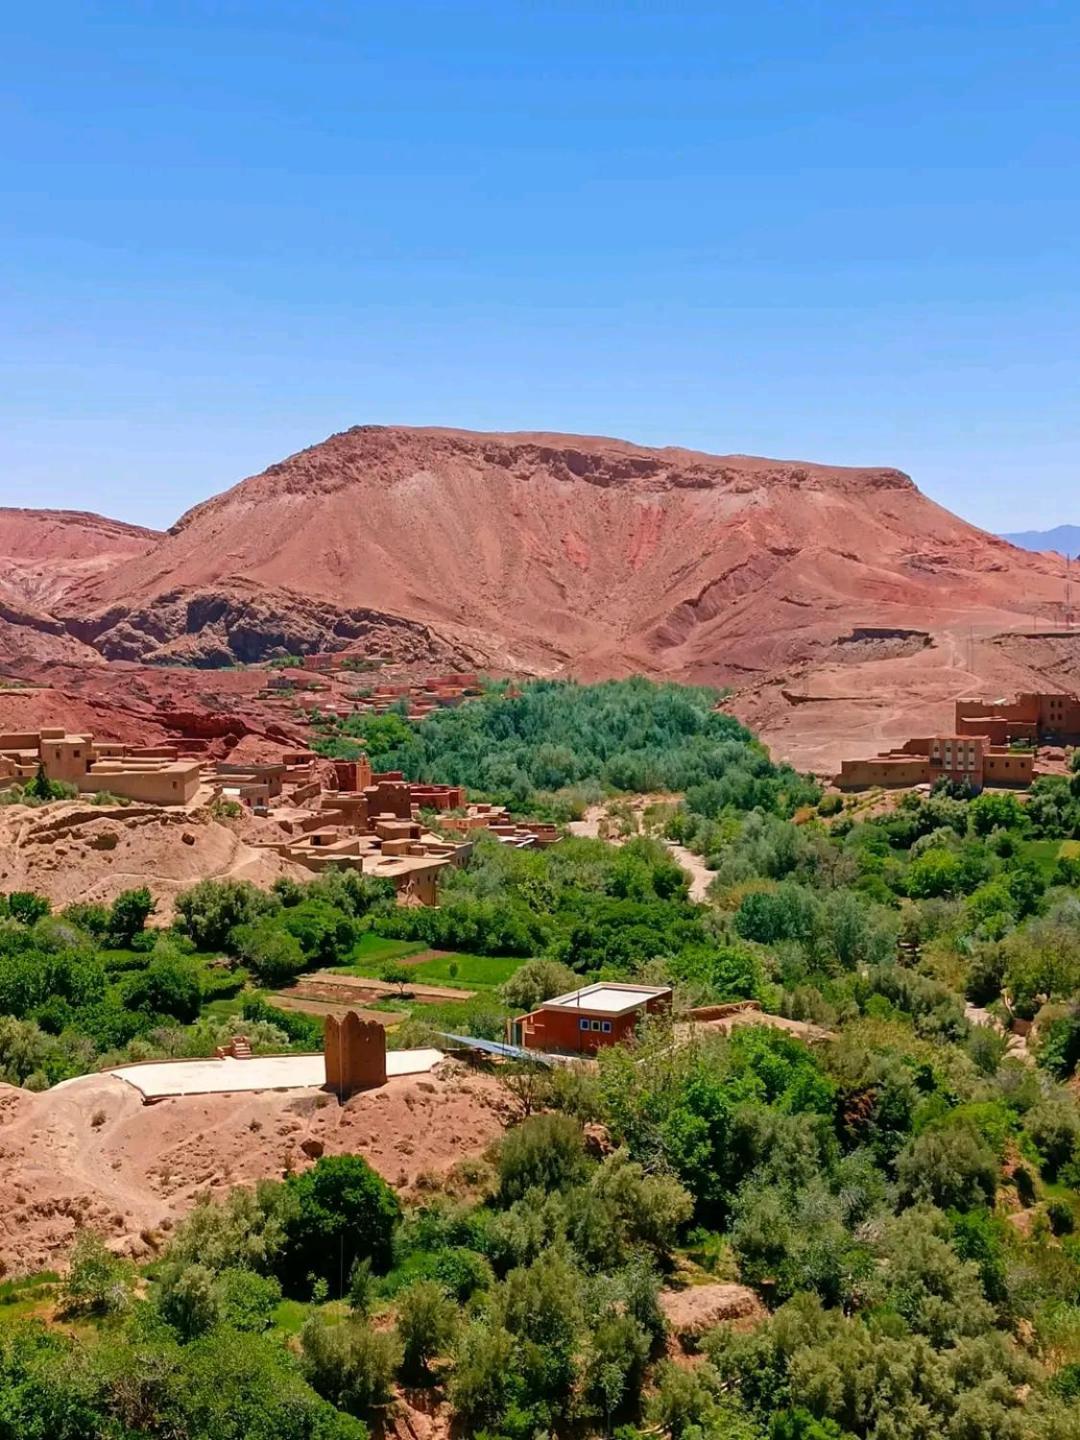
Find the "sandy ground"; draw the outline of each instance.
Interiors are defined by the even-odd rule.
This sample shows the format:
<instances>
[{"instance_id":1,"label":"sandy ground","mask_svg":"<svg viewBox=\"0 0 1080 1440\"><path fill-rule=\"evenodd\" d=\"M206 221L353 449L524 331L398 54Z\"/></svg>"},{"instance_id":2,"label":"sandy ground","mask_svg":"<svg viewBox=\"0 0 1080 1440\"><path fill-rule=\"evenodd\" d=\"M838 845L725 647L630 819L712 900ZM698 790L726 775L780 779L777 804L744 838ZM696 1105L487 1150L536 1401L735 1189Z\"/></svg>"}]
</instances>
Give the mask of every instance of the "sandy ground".
<instances>
[{"instance_id":1,"label":"sandy ground","mask_svg":"<svg viewBox=\"0 0 1080 1440\"><path fill-rule=\"evenodd\" d=\"M725 1321L736 1329L751 1328L766 1318L766 1310L756 1293L745 1285L727 1282L716 1282L690 1286L682 1290L664 1290L660 1296L660 1307L676 1336L697 1337Z\"/></svg>"},{"instance_id":2,"label":"sandy ground","mask_svg":"<svg viewBox=\"0 0 1080 1440\"><path fill-rule=\"evenodd\" d=\"M310 879L309 871L289 863L271 851L247 844L236 826L213 819L206 810L189 812L145 805L105 806L80 800L34 808L17 805L0 807L0 890L27 889L46 894L57 907L77 901L109 901L124 889L148 885L158 902L157 919L169 920L175 894L202 879L246 879L266 888L281 874Z\"/></svg>"},{"instance_id":3,"label":"sandy ground","mask_svg":"<svg viewBox=\"0 0 1080 1440\"><path fill-rule=\"evenodd\" d=\"M0 1264L6 1274L28 1273L63 1260L78 1226L91 1225L118 1250L143 1257L152 1253L202 1190L219 1191L306 1167L318 1153L360 1153L393 1185L405 1188L426 1172L442 1173L463 1157L481 1152L501 1131L510 1112L498 1081L448 1061L431 1075L393 1079L382 1089L354 1096L343 1105L323 1091L269 1092L175 1098L147 1106L132 1087L110 1075L88 1076L40 1094L0 1085Z\"/></svg>"}]
</instances>

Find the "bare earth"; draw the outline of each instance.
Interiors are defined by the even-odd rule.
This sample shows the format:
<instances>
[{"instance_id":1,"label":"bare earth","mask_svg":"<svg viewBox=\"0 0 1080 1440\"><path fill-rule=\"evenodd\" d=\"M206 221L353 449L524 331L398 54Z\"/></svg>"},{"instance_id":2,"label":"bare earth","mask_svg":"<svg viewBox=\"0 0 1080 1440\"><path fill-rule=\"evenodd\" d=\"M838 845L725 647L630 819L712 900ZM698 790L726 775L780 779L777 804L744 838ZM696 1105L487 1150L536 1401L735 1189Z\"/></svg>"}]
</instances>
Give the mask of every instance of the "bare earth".
<instances>
[{"instance_id":1,"label":"bare earth","mask_svg":"<svg viewBox=\"0 0 1080 1440\"><path fill-rule=\"evenodd\" d=\"M755 1292L747 1286L736 1283L716 1282L690 1286L682 1290L668 1290L661 1293L660 1304L664 1314L676 1336L695 1338L722 1323L730 1323L735 1330L751 1328L766 1318L765 1308Z\"/></svg>"},{"instance_id":2,"label":"bare earth","mask_svg":"<svg viewBox=\"0 0 1080 1440\"><path fill-rule=\"evenodd\" d=\"M163 537L94 518L0 511L21 559L20 580L0 618L0 655L18 673L90 701L85 675L96 676L94 703L123 709L130 689L257 706L248 672L165 669L176 660L216 666L260 658L282 645L303 651L352 645L402 662L520 674L567 674L589 679L633 673L734 687L732 710L761 733L780 757L829 773L842 757L947 727L953 699L974 692L1075 687L1080 681L1080 633L1064 634L1066 570L1060 557L1023 551L975 528L927 499L903 472L647 447L600 437L362 426L332 436L193 508Z\"/></svg>"},{"instance_id":3,"label":"bare earth","mask_svg":"<svg viewBox=\"0 0 1080 1440\"><path fill-rule=\"evenodd\" d=\"M344 1106L324 1092L266 1092L171 1099L146 1107L132 1088L113 1076L87 1076L39 1094L0 1085L0 1263L8 1274L30 1272L63 1260L78 1226L93 1225L121 1252L148 1256L203 1190L221 1191L262 1178L276 1178L312 1163L311 1152L360 1153L393 1185L405 1188L426 1172L442 1173L461 1158L481 1152L501 1132L507 1115L503 1093L496 1080L445 1061L432 1075L391 1080L384 1088L352 1097Z\"/></svg>"},{"instance_id":4,"label":"bare earth","mask_svg":"<svg viewBox=\"0 0 1080 1440\"><path fill-rule=\"evenodd\" d=\"M73 801L36 808L14 805L0 807L0 890L29 889L47 895L57 907L77 901L110 901L123 889L148 885L158 902L157 921L168 921L174 895L203 878L247 879L266 888L281 874L307 879L308 872L271 852L245 843L238 826L213 819L205 809L189 812L145 805L109 806Z\"/></svg>"}]
</instances>

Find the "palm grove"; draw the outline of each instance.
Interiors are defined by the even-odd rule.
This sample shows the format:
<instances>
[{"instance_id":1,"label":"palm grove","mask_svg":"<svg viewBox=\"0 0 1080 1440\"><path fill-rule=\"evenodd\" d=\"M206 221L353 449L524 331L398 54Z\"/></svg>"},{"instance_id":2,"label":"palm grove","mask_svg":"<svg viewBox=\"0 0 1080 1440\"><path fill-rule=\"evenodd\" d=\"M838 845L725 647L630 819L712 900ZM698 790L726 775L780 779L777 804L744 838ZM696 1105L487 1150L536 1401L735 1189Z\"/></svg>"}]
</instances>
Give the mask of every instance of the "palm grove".
<instances>
[{"instance_id":1,"label":"palm grove","mask_svg":"<svg viewBox=\"0 0 1080 1440\"><path fill-rule=\"evenodd\" d=\"M113 1053L206 1053L222 1000L244 1007L266 1046L290 1043L262 989L343 953L368 933L517 961L502 991L473 1004L477 1031L585 977L640 978L674 983L677 1006L744 997L828 1032L814 1045L764 1026L679 1040L662 1021L588 1072L506 1075L522 1117L486 1157L461 1161L445 1182L405 1207L359 1157L322 1158L309 1171L198 1205L142 1276L84 1235L56 1292L61 1324L34 1318L0 1327L0 1437L346 1437L380 1425L399 1395L442 1398L464 1435L645 1434L782 1440L1080 1436L1080 1121L1073 1084L1080 1046L1080 776L1039 782L1026 806L1008 796L931 794L865 820L770 758L704 691L631 681L591 687L537 683L407 727L395 716L373 734L377 763L468 786L521 809L564 817L615 792L649 794L648 806L619 810L627 843L569 840L544 853L481 847L435 911L396 912L380 889L335 875L265 896L239 886L195 886L168 932L146 929L151 897L126 897L117 912L48 914L34 896L8 896L0 937L6 1078L42 1085ZM754 1286L769 1317L745 1332L720 1326L686 1341L692 1361L669 1361L660 1290L715 1277ZM709 906L692 905L664 837L699 850L715 873ZM1025 1054L1010 1053L1003 1029L1011 1017L1035 1021ZM425 1026L411 1021L397 1043L424 1042Z\"/></svg>"}]
</instances>

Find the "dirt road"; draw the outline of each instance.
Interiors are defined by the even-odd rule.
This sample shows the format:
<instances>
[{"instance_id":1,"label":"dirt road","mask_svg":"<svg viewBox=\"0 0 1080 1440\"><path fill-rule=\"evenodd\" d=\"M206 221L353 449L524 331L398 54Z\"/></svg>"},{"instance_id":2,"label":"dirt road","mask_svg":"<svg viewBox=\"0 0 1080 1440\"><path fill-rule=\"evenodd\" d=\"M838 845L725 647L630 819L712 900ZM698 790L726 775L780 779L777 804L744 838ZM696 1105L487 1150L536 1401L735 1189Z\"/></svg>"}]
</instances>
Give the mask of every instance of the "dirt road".
<instances>
[{"instance_id":1,"label":"dirt road","mask_svg":"<svg viewBox=\"0 0 1080 1440\"><path fill-rule=\"evenodd\" d=\"M657 837L690 878L689 896L694 901L704 903L713 874L705 865L701 857L694 854L684 847L662 837ZM600 838L602 831L602 823L607 816L607 807L603 805L589 806L581 820L571 821L567 827L571 834L587 838ZM666 796L662 797L647 796L640 798L640 804L634 802L634 809L640 809L658 798L670 800L677 797ZM623 843L627 837L610 835L610 842L617 845Z\"/></svg>"}]
</instances>

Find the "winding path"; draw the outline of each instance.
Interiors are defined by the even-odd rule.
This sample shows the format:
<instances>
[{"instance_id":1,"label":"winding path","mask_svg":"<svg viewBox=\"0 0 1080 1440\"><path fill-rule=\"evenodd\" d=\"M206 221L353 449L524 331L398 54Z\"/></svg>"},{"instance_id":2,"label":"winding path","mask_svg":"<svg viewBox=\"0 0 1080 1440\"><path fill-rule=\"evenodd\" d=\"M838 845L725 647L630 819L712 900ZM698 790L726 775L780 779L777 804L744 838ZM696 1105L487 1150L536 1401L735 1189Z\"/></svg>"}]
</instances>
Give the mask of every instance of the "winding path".
<instances>
[{"instance_id":1,"label":"winding path","mask_svg":"<svg viewBox=\"0 0 1080 1440\"><path fill-rule=\"evenodd\" d=\"M713 872L707 868L702 858L680 845L663 837L657 837L690 878L689 896L694 902L705 903L709 886L713 878ZM599 838L601 822L607 813L604 805L593 805L588 808L581 820L568 822L568 829L571 834L587 838ZM616 845L622 844L627 837L612 836L609 842Z\"/></svg>"}]
</instances>

